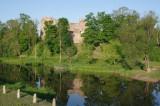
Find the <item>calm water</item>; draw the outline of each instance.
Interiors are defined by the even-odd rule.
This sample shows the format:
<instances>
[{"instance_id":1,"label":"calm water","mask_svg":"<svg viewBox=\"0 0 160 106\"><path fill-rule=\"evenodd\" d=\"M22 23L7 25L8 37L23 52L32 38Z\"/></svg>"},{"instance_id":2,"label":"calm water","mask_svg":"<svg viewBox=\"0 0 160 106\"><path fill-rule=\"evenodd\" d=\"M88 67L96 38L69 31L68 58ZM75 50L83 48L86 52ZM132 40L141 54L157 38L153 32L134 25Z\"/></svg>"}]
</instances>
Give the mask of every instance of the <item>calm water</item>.
<instances>
[{"instance_id":1,"label":"calm water","mask_svg":"<svg viewBox=\"0 0 160 106\"><path fill-rule=\"evenodd\" d=\"M49 92L45 94L36 94L40 97L49 101L51 101L54 96L57 100L58 106L160 106L160 83L154 83L142 82L123 78L116 75L95 74L77 74L71 73L67 71L63 72L58 72L54 71L54 68L44 67L46 66L41 65L34 67L30 65L25 65L21 66L17 65L11 65L1 64L0 67L0 84L6 84L8 83L13 84L19 82L29 86L34 87L38 89L45 88L49 89L50 92ZM22 89L26 88L23 85ZM49 93L51 92L56 92L54 93Z\"/></svg>"}]
</instances>

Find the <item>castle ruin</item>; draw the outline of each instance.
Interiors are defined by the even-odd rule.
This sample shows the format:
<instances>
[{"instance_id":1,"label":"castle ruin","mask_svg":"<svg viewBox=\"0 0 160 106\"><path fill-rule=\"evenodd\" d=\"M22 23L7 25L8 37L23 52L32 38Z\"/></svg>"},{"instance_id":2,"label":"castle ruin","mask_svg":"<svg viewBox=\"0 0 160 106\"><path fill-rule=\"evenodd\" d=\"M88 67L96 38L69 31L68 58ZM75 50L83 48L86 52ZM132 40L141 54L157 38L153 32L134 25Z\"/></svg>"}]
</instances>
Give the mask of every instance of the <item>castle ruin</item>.
<instances>
[{"instance_id":1,"label":"castle ruin","mask_svg":"<svg viewBox=\"0 0 160 106\"><path fill-rule=\"evenodd\" d=\"M69 30L73 39L73 42L76 43L82 43L83 41L83 37L81 36L84 31L86 27L85 25L85 21L83 20L81 20L77 23L69 23ZM43 41L45 37L45 23L51 21L52 21L52 24L55 25L58 23L58 20L55 19L51 17L43 17L41 21L41 26L40 24L41 31L40 29L41 33L40 35L42 39Z\"/></svg>"}]
</instances>

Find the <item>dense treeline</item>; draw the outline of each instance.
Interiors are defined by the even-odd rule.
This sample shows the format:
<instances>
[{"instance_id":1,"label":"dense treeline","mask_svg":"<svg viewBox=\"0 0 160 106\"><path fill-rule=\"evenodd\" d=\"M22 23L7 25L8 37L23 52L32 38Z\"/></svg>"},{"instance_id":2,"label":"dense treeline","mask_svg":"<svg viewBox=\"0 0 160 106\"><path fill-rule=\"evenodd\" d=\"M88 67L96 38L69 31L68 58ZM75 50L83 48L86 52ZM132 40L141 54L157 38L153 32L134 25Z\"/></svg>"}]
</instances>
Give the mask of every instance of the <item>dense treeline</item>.
<instances>
[{"instance_id":1,"label":"dense treeline","mask_svg":"<svg viewBox=\"0 0 160 106\"><path fill-rule=\"evenodd\" d=\"M103 12L98 13L96 16L92 13L88 14L86 17L86 22L87 28L84 34L84 40L86 44L92 45L94 50L96 50L100 45L102 51L108 47L104 47L104 45L111 45L111 48L108 48L108 51L115 49L118 54L111 52L110 54L112 58L113 59L106 59L107 61L109 60L115 63L116 62L121 63L124 67L132 69L132 68L136 67L140 67L144 69L149 70L150 64L150 60L155 61L159 61L160 59L159 53L160 53L159 33L160 29L155 25L158 23L158 19L155 14L155 13L151 11L146 14L145 16L141 17L140 16L135 10L131 10L125 7L123 7L110 14L106 14ZM112 44L115 43L117 44Z\"/></svg>"},{"instance_id":2,"label":"dense treeline","mask_svg":"<svg viewBox=\"0 0 160 106\"><path fill-rule=\"evenodd\" d=\"M20 18L18 19L13 19L9 20L5 23L0 23L0 56L19 56L23 54L23 53L28 54L33 50L31 49L35 46L35 42L37 42L38 41L37 26L30 18L28 15L24 14L20 14Z\"/></svg>"},{"instance_id":3,"label":"dense treeline","mask_svg":"<svg viewBox=\"0 0 160 106\"><path fill-rule=\"evenodd\" d=\"M69 30L69 21L65 18L60 18L55 26L53 23L52 25L53 21L45 23L46 24L45 31L46 35L43 41L39 35L38 37L37 25L28 15L24 14L20 14L20 18L16 19L9 20L5 23L0 23L0 56L8 57L13 56L21 56L23 55L28 56L32 55L36 53L37 56L54 56L60 54L61 59L61 55L65 55L71 63L73 57L77 61L87 60L91 64L95 63L99 61L103 62L107 64L113 64L111 65L121 64L123 67L131 69L134 68L141 68L146 70L150 70L150 61L160 61L160 29L157 24L158 22L158 18L154 12L150 11L142 17L136 10L131 10L125 7L122 7L116 10L111 14L107 14L104 12L98 12L96 15L92 13L87 14L85 20L87 27L82 35L84 38L84 43L80 46L74 44L71 36Z\"/></svg>"}]
</instances>

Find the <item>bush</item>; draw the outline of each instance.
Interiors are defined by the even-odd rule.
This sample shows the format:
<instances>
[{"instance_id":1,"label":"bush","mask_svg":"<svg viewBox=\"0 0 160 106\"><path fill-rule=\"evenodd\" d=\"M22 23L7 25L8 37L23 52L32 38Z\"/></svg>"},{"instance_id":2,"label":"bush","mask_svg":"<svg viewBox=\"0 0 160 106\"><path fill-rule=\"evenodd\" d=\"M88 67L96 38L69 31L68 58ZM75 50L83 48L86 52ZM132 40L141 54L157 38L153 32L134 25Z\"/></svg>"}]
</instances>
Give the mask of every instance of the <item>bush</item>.
<instances>
[{"instance_id":1,"label":"bush","mask_svg":"<svg viewBox=\"0 0 160 106\"><path fill-rule=\"evenodd\" d=\"M144 70L145 66L146 65L140 62L137 62L136 65L137 66L141 69Z\"/></svg>"},{"instance_id":2,"label":"bush","mask_svg":"<svg viewBox=\"0 0 160 106\"><path fill-rule=\"evenodd\" d=\"M158 47L154 47L151 51L150 49L150 54L149 54L151 61L156 61L160 62L160 48Z\"/></svg>"},{"instance_id":3,"label":"bush","mask_svg":"<svg viewBox=\"0 0 160 106\"><path fill-rule=\"evenodd\" d=\"M100 59L103 60L108 63L113 64L118 63L119 62L121 58L117 50L118 45L119 47L119 42L115 40L116 41L112 41L108 44L101 44L100 48L101 46L101 55L102 55Z\"/></svg>"},{"instance_id":4,"label":"bush","mask_svg":"<svg viewBox=\"0 0 160 106\"><path fill-rule=\"evenodd\" d=\"M96 63L98 59L92 58L93 59L89 60L89 64L95 64Z\"/></svg>"},{"instance_id":5,"label":"bush","mask_svg":"<svg viewBox=\"0 0 160 106\"><path fill-rule=\"evenodd\" d=\"M44 56L49 57L47 56L51 56L51 53L49 49L41 42L42 43L38 43L35 47L32 52L32 55L35 55L35 50L36 48L36 53L38 57Z\"/></svg>"},{"instance_id":6,"label":"bush","mask_svg":"<svg viewBox=\"0 0 160 106\"><path fill-rule=\"evenodd\" d=\"M93 49L90 45L82 44L83 45L78 45L77 48L79 48L77 52L77 55L74 57L77 59L74 59L78 62L83 61L88 62L88 60L92 58L92 53Z\"/></svg>"}]
</instances>

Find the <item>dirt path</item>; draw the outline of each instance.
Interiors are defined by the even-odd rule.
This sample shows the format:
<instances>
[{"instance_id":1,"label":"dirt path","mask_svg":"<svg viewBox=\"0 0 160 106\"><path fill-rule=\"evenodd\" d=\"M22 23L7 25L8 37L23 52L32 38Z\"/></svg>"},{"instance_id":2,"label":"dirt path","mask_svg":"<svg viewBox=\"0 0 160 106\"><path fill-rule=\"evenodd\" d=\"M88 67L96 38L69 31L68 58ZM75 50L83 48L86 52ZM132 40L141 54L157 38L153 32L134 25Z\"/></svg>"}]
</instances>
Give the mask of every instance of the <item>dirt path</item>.
<instances>
[{"instance_id":1,"label":"dirt path","mask_svg":"<svg viewBox=\"0 0 160 106\"><path fill-rule=\"evenodd\" d=\"M160 81L160 77L158 78L156 77L160 75L160 71L153 71L151 72L144 72L138 73L134 75L133 76L132 78L136 80L138 80L148 82L154 82L152 83Z\"/></svg>"}]
</instances>

